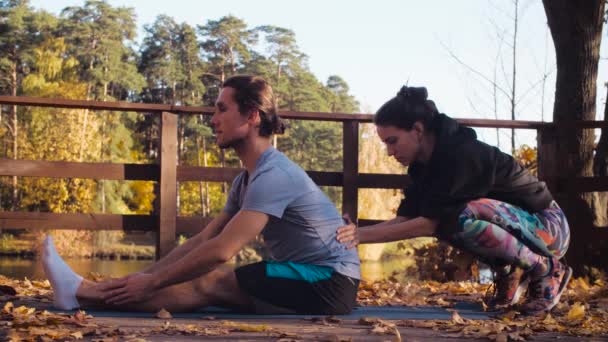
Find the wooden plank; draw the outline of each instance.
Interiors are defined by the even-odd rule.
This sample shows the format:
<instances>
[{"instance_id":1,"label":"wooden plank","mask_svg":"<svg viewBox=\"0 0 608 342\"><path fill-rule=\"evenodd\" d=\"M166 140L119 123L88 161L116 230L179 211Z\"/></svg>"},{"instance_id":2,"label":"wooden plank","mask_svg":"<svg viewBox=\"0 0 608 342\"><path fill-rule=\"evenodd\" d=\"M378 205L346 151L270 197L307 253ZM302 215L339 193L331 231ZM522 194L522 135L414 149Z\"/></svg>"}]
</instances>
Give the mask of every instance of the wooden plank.
<instances>
[{"instance_id":1,"label":"wooden plank","mask_svg":"<svg viewBox=\"0 0 608 342\"><path fill-rule=\"evenodd\" d=\"M460 118L456 119L462 125L473 127L490 128L504 128L527 129L538 129L542 127L550 124L550 123L535 121L526 121L504 120L482 119L473 119Z\"/></svg>"},{"instance_id":2,"label":"wooden plank","mask_svg":"<svg viewBox=\"0 0 608 342\"><path fill-rule=\"evenodd\" d=\"M604 176L600 177L586 177L566 178L558 180L558 192L574 193L595 192L603 192L608 191L608 176Z\"/></svg>"},{"instance_id":3,"label":"wooden plank","mask_svg":"<svg viewBox=\"0 0 608 342\"><path fill-rule=\"evenodd\" d=\"M64 99L55 99L19 96L0 96L0 104L6 104L28 106L62 108L88 109L93 110L125 111L136 112L155 112L159 113L163 112L186 113L198 114L205 113L213 113L213 107L178 106L162 104L148 104L142 103L120 102L76 100Z\"/></svg>"},{"instance_id":4,"label":"wooden plank","mask_svg":"<svg viewBox=\"0 0 608 342\"><path fill-rule=\"evenodd\" d=\"M357 178L358 188L364 188L387 189L402 189L411 183L410 175L383 174L360 173Z\"/></svg>"},{"instance_id":5,"label":"wooden plank","mask_svg":"<svg viewBox=\"0 0 608 342\"><path fill-rule=\"evenodd\" d=\"M157 244L157 259L166 255L175 247L177 207L177 138L178 118L176 114L163 112L161 122L160 159L159 222Z\"/></svg>"},{"instance_id":6,"label":"wooden plank","mask_svg":"<svg viewBox=\"0 0 608 342\"><path fill-rule=\"evenodd\" d=\"M236 168L208 167L186 166L177 166L177 180L181 182L192 181L226 182L232 183L233 179L244 169Z\"/></svg>"},{"instance_id":7,"label":"wooden plank","mask_svg":"<svg viewBox=\"0 0 608 342\"><path fill-rule=\"evenodd\" d=\"M178 106L162 104L153 104L122 102L112 102L77 100L40 98L17 96L0 96L0 104L62 108L78 108L94 110L125 111L152 113L168 112L186 114L200 114L211 115L214 111L213 107ZM373 114L353 113L298 112L286 111L280 111L279 114L282 118L321 121L335 121L339 122L356 121L362 123L368 123L373 121ZM456 119L462 124L475 127L490 127L528 129L537 129L545 125L551 125L552 123L533 121L523 121L476 119ZM582 122L565 123L563 124L592 128L608 127L608 123L601 121L586 121Z\"/></svg>"},{"instance_id":8,"label":"wooden plank","mask_svg":"<svg viewBox=\"0 0 608 342\"><path fill-rule=\"evenodd\" d=\"M176 233L179 235L193 236L200 232L208 223L212 221L213 217L193 216L177 216L177 228Z\"/></svg>"},{"instance_id":9,"label":"wooden plank","mask_svg":"<svg viewBox=\"0 0 608 342\"><path fill-rule=\"evenodd\" d=\"M134 215L100 214L66 213L17 212L12 212L0 211L0 229L72 229L95 230L124 230L155 231L158 223L157 217L149 215Z\"/></svg>"},{"instance_id":10,"label":"wooden plank","mask_svg":"<svg viewBox=\"0 0 608 342\"><path fill-rule=\"evenodd\" d=\"M310 178L319 186L342 186L343 182L343 172L334 172L312 171L306 171Z\"/></svg>"},{"instance_id":11,"label":"wooden plank","mask_svg":"<svg viewBox=\"0 0 608 342\"><path fill-rule=\"evenodd\" d=\"M358 216L358 190L357 185L359 148L359 130L358 123L353 121L348 121L343 123L343 183L342 206L343 214L348 214L354 221Z\"/></svg>"},{"instance_id":12,"label":"wooden plank","mask_svg":"<svg viewBox=\"0 0 608 342\"><path fill-rule=\"evenodd\" d=\"M177 178L178 182L195 181L222 182L231 183L238 174L244 170L239 168L204 167L190 166L178 166L177 171ZM308 175L320 186L342 186L342 172L307 171Z\"/></svg>"},{"instance_id":13,"label":"wooden plank","mask_svg":"<svg viewBox=\"0 0 608 342\"><path fill-rule=\"evenodd\" d=\"M95 179L120 180L144 180L157 181L159 178L159 166L152 164L122 164L100 163L86 163L55 161L25 160L17 160L0 158L0 176L44 177L53 178L72 178Z\"/></svg>"}]
</instances>

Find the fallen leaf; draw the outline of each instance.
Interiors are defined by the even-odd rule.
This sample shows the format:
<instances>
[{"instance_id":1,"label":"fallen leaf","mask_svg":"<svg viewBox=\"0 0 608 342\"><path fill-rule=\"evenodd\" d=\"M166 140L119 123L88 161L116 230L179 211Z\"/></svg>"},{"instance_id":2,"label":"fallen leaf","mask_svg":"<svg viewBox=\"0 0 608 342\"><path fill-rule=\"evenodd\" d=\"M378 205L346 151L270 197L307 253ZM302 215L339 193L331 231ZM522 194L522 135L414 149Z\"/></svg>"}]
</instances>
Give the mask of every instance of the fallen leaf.
<instances>
[{"instance_id":1,"label":"fallen leaf","mask_svg":"<svg viewBox=\"0 0 608 342\"><path fill-rule=\"evenodd\" d=\"M83 333L81 331L77 331L70 334L70 336L74 337L76 339L82 339L83 337Z\"/></svg>"},{"instance_id":2,"label":"fallen leaf","mask_svg":"<svg viewBox=\"0 0 608 342\"><path fill-rule=\"evenodd\" d=\"M171 314L163 308L155 314L155 317L161 319L171 319L173 318Z\"/></svg>"},{"instance_id":3,"label":"fallen leaf","mask_svg":"<svg viewBox=\"0 0 608 342\"><path fill-rule=\"evenodd\" d=\"M247 332L261 332L272 331L272 327L265 325L248 324L244 323L238 323L230 321L223 321L221 325L229 327L232 329L236 331Z\"/></svg>"},{"instance_id":4,"label":"fallen leaf","mask_svg":"<svg viewBox=\"0 0 608 342\"><path fill-rule=\"evenodd\" d=\"M576 302L576 303L572 305L567 315L567 320L570 321L581 320L584 318L585 314L585 306L579 302Z\"/></svg>"},{"instance_id":5,"label":"fallen leaf","mask_svg":"<svg viewBox=\"0 0 608 342\"><path fill-rule=\"evenodd\" d=\"M4 305L3 309L3 313L4 312L8 314L9 314L13 311L14 307L13 303L12 302L8 302Z\"/></svg>"},{"instance_id":6,"label":"fallen leaf","mask_svg":"<svg viewBox=\"0 0 608 342\"><path fill-rule=\"evenodd\" d=\"M465 320L459 315L457 311L453 311L452 313L451 320L454 324L458 324L461 325L466 324Z\"/></svg>"}]
</instances>

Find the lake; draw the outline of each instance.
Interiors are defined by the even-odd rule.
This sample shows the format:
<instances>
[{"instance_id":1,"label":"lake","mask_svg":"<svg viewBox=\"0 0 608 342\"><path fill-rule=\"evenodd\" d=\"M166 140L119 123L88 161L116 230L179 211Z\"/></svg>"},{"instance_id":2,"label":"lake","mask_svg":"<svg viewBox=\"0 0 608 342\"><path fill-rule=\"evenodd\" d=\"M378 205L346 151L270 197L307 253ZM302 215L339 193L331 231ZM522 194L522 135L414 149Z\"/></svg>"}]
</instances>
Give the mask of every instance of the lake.
<instances>
[{"instance_id":1,"label":"lake","mask_svg":"<svg viewBox=\"0 0 608 342\"><path fill-rule=\"evenodd\" d=\"M152 263L152 260L118 260L96 259L65 259L66 263L78 274L86 275L89 272L93 272L108 276L116 277L120 277L143 269ZM362 275L364 280L371 281L386 279L395 273L398 280L412 280L412 276L406 276L403 272L406 268L414 263L413 258L393 258L387 261L369 262L363 262L361 266ZM29 279L46 279L40 259L28 259L9 257L0 257L0 274L11 278L22 279L25 277Z\"/></svg>"}]
</instances>

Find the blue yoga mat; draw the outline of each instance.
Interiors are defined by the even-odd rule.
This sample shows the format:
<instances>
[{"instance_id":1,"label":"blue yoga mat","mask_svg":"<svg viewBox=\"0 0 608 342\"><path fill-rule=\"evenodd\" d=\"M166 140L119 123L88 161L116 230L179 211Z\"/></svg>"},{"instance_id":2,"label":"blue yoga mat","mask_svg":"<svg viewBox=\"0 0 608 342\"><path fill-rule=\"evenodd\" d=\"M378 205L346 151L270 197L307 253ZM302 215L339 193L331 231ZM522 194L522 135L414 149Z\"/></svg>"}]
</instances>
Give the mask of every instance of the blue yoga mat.
<instances>
[{"instance_id":1,"label":"blue yoga mat","mask_svg":"<svg viewBox=\"0 0 608 342\"><path fill-rule=\"evenodd\" d=\"M440 307L422 306L413 307L405 306L362 306L354 308L352 312L347 315L336 315L337 318L348 320L357 320L363 317L377 317L383 319L394 319L447 320L451 318L452 313L444 308ZM208 307L196 312L186 313L170 313L175 318L181 318L198 319L207 316L212 316L218 319L298 319L320 317L325 317L325 315L275 314L244 314L236 313L226 309L214 307ZM459 303L452 309L458 311L459 315L467 319L483 320L491 318L491 314L483 311L480 305L469 303ZM87 313L97 317L119 317L142 318L153 318L156 314L143 312L113 311L104 311L86 310ZM53 312L74 313L69 311L55 311Z\"/></svg>"}]
</instances>

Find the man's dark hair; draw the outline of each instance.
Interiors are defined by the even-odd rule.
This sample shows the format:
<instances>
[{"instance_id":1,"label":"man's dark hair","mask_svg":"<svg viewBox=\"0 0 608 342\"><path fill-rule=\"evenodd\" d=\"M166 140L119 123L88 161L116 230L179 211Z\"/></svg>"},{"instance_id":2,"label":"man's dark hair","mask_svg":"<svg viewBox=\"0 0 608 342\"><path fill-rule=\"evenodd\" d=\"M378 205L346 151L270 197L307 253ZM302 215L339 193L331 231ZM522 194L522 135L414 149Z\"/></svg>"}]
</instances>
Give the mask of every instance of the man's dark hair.
<instances>
[{"instance_id":1,"label":"man's dark hair","mask_svg":"<svg viewBox=\"0 0 608 342\"><path fill-rule=\"evenodd\" d=\"M239 107L239 113L246 115L255 110L259 111L261 122L259 132L260 136L266 137L272 134L282 134L285 130L285 126L277 113L276 101L271 86L261 77L249 75L237 75L229 78L223 83L222 87L230 87L235 89L234 98Z\"/></svg>"}]
</instances>

